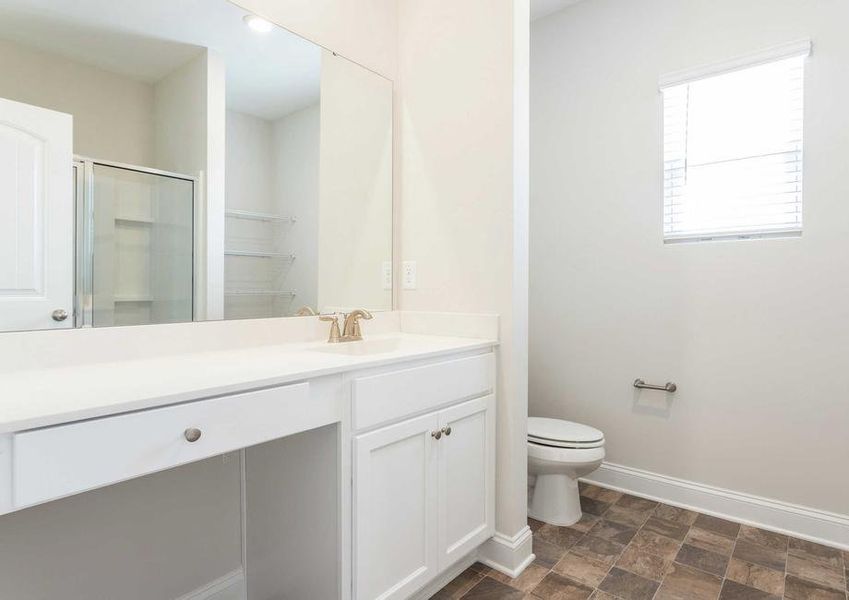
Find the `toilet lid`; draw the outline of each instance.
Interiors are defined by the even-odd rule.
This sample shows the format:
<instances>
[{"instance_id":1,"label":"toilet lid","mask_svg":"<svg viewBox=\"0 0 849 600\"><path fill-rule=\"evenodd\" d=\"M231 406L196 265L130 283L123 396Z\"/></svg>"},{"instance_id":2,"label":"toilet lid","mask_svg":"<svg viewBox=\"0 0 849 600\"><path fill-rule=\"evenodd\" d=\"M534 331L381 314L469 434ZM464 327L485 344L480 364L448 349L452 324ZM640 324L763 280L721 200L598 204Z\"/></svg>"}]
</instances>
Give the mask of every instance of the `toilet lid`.
<instances>
[{"instance_id":1,"label":"toilet lid","mask_svg":"<svg viewBox=\"0 0 849 600\"><path fill-rule=\"evenodd\" d=\"M559 445L563 443L578 444L584 447L603 443L604 435L600 430L586 425L558 419L534 417L529 417L528 422L528 440L547 445Z\"/></svg>"}]
</instances>

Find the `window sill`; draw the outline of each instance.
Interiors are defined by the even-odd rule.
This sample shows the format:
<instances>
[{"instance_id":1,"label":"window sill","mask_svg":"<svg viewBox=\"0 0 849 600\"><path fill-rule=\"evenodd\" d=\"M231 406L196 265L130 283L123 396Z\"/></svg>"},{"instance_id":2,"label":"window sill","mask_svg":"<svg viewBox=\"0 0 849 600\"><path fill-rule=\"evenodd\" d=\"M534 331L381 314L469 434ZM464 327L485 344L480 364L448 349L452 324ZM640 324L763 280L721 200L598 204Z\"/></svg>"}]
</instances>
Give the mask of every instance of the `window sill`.
<instances>
[{"instance_id":1,"label":"window sill","mask_svg":"<svg viewBox=\"0 0 849 600\"><path fill-rule=\"evenodd\" d=\"M744 241L766 239L800 238L802 234L802 228L794 228L792 229L786 229L768 230L749 232L721 232L713 233L707 232L694 234L664 235L664 244L686 244L710 242L735 241Z\"/></svg>"}]
</instances>

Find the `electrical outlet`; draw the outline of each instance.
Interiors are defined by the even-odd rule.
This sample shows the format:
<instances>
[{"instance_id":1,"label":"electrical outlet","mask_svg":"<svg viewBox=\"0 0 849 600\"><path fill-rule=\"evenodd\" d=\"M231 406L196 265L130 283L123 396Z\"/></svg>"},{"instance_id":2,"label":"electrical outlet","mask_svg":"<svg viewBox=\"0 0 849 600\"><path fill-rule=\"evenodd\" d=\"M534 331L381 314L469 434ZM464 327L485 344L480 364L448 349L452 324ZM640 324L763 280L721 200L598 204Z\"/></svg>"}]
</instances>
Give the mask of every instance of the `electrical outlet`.
<instances>
[{"instance_id":1,"label":"electrical outlet","mask_svg":"<svg viewBox=\"0 0 849 600\"><path fill-rule=\"evenodd\" d=\"M391 290L393 277L392 276L392 261L384 261L382 264L382 274L383 290Z\"/></svg>"},{"instance_id":2,"label":"electrical outlet","mask_svg":"<svg viewBox=\"0 0 849 600\"><path fill-rule=\"evenodd\" d=\"M416 261L404 261L402 265L402 288L408 290L415 290L417 286L416 275Z\"/></svg>"}]
</instances>

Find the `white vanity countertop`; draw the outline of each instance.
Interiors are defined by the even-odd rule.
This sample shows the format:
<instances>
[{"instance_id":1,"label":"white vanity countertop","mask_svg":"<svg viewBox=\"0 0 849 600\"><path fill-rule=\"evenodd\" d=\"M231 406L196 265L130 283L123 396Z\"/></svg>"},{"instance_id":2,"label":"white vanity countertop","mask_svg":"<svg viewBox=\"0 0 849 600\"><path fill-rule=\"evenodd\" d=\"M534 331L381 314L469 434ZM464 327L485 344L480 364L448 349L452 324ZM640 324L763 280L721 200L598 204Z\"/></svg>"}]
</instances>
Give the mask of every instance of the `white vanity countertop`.
<instances>
[{"instance_id":1,"label":"white vanity countertop","mask_svg":"<svg viewBox=\"0 0 849 600\"><path fill-rule=\"evenodd\" d=\"M0 380L0 434L116 414L297 381L337 373L460 352L486 349L498 344L494 340L399 333L368 336L364 341L338 344L316 343L294 343L172 355L163 357L100 363L79 366L26 370L3 374Z\"/></svg>"}]
</instances>

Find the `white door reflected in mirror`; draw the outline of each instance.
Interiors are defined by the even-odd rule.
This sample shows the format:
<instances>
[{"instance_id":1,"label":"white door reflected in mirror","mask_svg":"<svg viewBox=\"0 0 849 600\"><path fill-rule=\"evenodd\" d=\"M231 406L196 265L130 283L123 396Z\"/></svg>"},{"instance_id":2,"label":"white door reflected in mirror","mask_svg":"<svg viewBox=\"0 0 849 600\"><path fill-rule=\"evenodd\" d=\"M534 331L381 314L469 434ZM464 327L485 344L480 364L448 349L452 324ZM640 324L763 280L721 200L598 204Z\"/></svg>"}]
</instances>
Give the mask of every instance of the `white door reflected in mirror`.
<instances>
[{"instance_id":1,"label":"white door reflected in mirror","mask_svg":"<svg viewBox=\"0 0 849 600\"><path fill-rule=\"evenodd\" d=\"M70 115L22 103L0 98L0 330L28 330L72 327L74 320L68 318L73 308L73 235L74 219L72 173L72 119Z\"/></svg>"}]
</instances>

